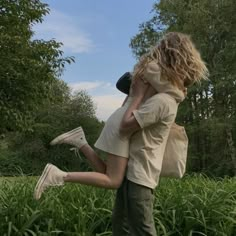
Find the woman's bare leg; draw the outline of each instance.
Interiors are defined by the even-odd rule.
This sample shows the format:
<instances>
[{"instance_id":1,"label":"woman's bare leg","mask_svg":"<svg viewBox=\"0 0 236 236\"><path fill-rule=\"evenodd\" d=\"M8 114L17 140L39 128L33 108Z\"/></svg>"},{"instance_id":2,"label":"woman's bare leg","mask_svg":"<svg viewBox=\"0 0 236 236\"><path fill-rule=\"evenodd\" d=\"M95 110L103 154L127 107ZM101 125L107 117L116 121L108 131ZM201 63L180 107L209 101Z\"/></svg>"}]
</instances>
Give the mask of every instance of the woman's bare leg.
<instances>
[{"instance_id":1,"label":"woman's bare leg","mask_svg":"<svg viewBox=\"0 0 236 236\"><path fill-rule=\"evenodd\" d=\"M54 186L58 186L62 185L66 182L71 182L94 186L99 187L110 189L118 189L121 184L123 180L125 173L128 160L129 159L113 155L109 155L108 157L105 174L96 172L65 172L61 170L55 166L51 164L47 164L44 169L35 187L34 196L36 200L40 199L43 192L49 187Z\"/></svg>"},{"instance_id":2,"label":"woman's bare leg","mask_svg":"<svg viewBox=\"0 0 236 236\"><path fill-rule=\"evenodd\" d=\"M106 170L105 174L96 172L68 172L66 177L64 179L65 182L71 182L83 184L88 185L105 188L112 189L116 189L119 187L123 180L125 173L128 160L129 159L125 158L109 154L106 167ZM85 150L88 151L90 150Z\"/></svg>"},{"instance_id":3,"label":"woman's bare leg","mask_svg":"<svg viewBox=\"0 0 236 236\"><path fill-rule=\"evenodd\" d=\"M83 153L91 166L94 170L100 173L106 173L106 166L105 162L101 159L91 146L89 144L85 144L87 145L82 146L79 150Z\"/></svg>"},{"instance_id":4,"label":"woman's bare leg","mask_svg":"<svg viewBox=\"0 0 236 236\"><path fill-rule=\"evenodd\" d=\"M87 159L89 163L95 170L96 171L102 173L106 173L106 164L97 154L87 142L84 132L82 128L83 127L77 127L77 128L62 134L53 139L50 143L50 145L64 144L68 144L73 146L77 149L75 150L80 150L85 156Z\"/></svg>"}]
</instances>

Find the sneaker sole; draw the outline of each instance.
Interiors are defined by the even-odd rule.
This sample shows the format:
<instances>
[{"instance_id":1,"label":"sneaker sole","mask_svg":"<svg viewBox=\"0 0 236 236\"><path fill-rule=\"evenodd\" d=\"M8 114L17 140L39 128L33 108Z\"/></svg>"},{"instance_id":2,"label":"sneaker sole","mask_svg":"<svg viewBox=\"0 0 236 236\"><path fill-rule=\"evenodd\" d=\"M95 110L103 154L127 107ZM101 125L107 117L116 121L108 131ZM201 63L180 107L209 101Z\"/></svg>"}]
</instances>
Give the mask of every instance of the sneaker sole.
<instances>
[{"instance_id":1,"label":"sneaker sole","mask_svg":"<svg viewBox=\"0 0 236 236\"><path fill-rule=\"evenodd\" d=\"M70 131L60 135L53 139L50 143L51 146L58 144L64 143L63 142L64 140L69 137L77 133L79 133L83 131L81 127L79 127Z\"/></svg>"},{"instance_id":2,"label":"sneaker sole","mask_svg":"<svg viewBox=\"0 0 236 236\"><path fill-rule=\"evenodd\" d=\"M37 200L39 200L41 196L42 195L38 196L38 194L41 190L42 186L45 181L46 177L47 179L48 174L50 171L52 167L52 165L51 164L47 164L45 168L36 185L34 193L34 198Z\"/></svg>"}]
</instances>

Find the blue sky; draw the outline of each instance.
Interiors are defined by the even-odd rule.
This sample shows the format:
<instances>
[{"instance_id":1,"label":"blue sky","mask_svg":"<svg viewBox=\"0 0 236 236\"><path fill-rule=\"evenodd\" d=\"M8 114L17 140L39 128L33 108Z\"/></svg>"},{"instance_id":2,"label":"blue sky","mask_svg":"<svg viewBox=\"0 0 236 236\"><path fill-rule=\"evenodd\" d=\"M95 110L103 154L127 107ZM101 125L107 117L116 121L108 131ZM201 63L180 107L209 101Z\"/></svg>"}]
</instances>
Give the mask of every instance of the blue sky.
<instances>
[{"instance_id":1,"label":"blue sky","mask_svg":"<svg viewBox=\"0 0 236 236\"><path fill-rule=\"evenodd\" d=\"M34 26L35 38L48 40L53 38L64 44L63 50L66 56L75 56L75 63L71 65L67 65L64 73L62 79L68 83L72 90L78 90L85 89L92 98L97 108L97 115L99 119L106 120L115 109L120 106L125 96L115 88L116 81L125 71L131 71L135 63L135 59L129 47L130 39L138 33L138 25L148 20L152 17L151 11L155 0L99 0L73 0L67 1L57 0L42 0L50 6L50 15L46 16L43 23Z\"/></svg>"}]
</instances>

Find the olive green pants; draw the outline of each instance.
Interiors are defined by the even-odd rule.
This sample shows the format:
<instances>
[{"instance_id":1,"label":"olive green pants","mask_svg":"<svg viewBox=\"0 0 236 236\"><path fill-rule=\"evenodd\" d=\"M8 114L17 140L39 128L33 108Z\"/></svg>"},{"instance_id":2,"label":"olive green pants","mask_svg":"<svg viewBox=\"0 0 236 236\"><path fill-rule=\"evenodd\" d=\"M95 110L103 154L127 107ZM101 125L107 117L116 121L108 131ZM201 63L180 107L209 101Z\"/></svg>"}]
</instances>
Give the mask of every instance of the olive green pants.
<instances>
[{"instance_id":1,"label":"olive green pants","mask_svg":"<svg viewBox=\"0 0 236 236\"><path fill-rule=\"evenodd\" d=\"M112 224L112 228L113 236L156 236L156 233L153 216L153 205L154 199L153 190L144 186L139 185L125 179L120 187L117 191L114 208L113 207Z\"/></svg>"}]
</instances>

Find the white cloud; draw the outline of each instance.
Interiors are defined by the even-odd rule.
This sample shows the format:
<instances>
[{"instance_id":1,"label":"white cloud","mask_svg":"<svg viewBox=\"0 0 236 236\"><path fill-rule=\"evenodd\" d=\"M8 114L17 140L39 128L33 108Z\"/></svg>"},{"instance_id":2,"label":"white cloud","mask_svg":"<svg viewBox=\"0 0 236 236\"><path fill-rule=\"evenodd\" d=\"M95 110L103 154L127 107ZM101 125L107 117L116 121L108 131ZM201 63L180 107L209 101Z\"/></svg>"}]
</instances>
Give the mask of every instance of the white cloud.
<instances>
[{"instance_id":1,"label":"white cloud","mask_svg":"<svg viewBox=\"0 0 236 236\"><path fill-rule=\"evenodd\" d=\"M110 95L98 96L94 96L92 97L94 101L97 106L97 110L96 114L99 119L105 121L106 121L109 116L118 108L121 106L125 97L125 95L121 94L108 94Z\"/></svg>"},{"instance_id":2,"label":"white cloud","mask_svg":"<svg viewBox=\"0 0 236 236\"><path fill-rule=\"evenodd\" d=\"M72 90L72 92L78 91L81 90L87 90L87 91L95 89L102 86L105 83L96 81L94 82L88 82L84 81L82 82L74 83L70 83L69 85Z\"/></svg>"},{"instance_id":3,"label":"white cloud","mask_svg":"<svg viewBox=\"0 0 236 236\"><path fill-rule=\"evenodd\" d=\"M86 90L92 98L95 104L97 109L96 112L97 117L101 120L106 121L109 116L118 108L122 105L124 98L125 100L125 95L120 92L111 85L111 83L100 81L91 82L81 81L82 82L68 84L69 85L73 92L80 90Z\"/></svg>"},{"instance_id":4,"label":"white cloud","mask_svg":"<svg viewBox=\"0 0 236 236\"><path fill-rule=\"evenodd\" d=\"M70 53L86 53L92 51L95 46L88 34L83 31L73 20L73 16L68 16L54 9L51 9L50 14L46 16L42 24L38 24L34 26L35 38L42 38L48 40L53 38L58 41L63 43L63 51Z\"/></svg>"}]
</instances>

